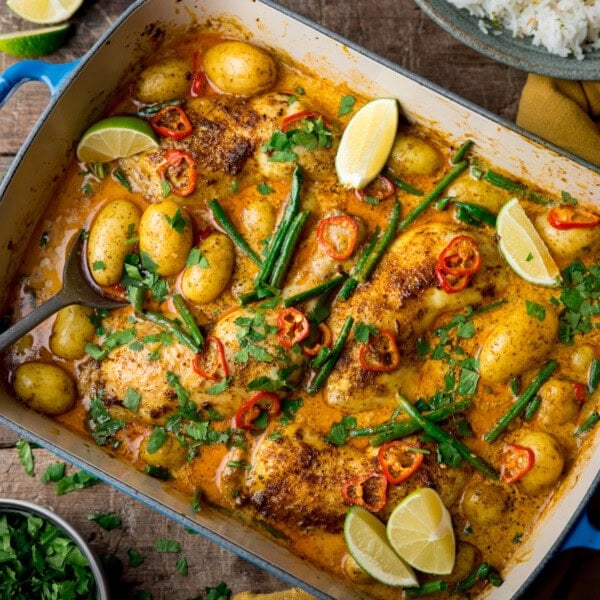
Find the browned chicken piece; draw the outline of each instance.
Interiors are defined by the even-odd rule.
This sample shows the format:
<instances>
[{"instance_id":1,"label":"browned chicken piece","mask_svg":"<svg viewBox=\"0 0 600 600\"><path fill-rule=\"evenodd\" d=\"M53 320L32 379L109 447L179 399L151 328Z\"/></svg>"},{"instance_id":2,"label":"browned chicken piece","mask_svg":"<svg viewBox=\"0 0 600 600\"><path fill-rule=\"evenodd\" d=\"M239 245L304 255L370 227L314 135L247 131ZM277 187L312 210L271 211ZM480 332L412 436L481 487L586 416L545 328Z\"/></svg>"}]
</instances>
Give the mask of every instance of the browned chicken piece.
<instances>
[{"instance_id":1,"label":"browned chicken piece","mask_svg":"<svg viewBox=\"0 0 600 600\"><path fill-rule=\"evenodd\" d=\"M395 407L396 394L406 388L418 389L421 375L414 351L416 339L429 329L438 316L446 312L461 310L468 305L478 305L504 285L505 267L495 246L488 237L469 231L469 235L476 240L482 257L482 266L468 287L461 292L449 294L437 287L435 276L435 267L440 253L452 239L466 231L458 225L434 223L414 228L398 236L382 260L370 281L359 287L348 303L335 303L330 322L335 336L348 315L354 316L355 322L364 322L392 332L397 341L401 359L400 367L389 373L374 373L361 368L359 358L360 344L351 337L325 388L325 396L328 403L348 413L355 413L383 406ZM433 386L436 375L430 368L427 376ZM443 372L439 372L438 389L442 389Z\"/></svg>"},{"instance_id":2,"label":"browned chicken piece","mask_svg":"<svg viewBox=\"0 0 600 600\"><path fill-rule=\"evenodd\" d=\"M377 448L360 451L349 445L336 446L325 441L323 436L298 423L283 426L270 426L264 434L254 440L253 446L245 450L233 448L224 459L220 470L219 487L224 500L251 519L258 515L268 521L299 529L320 528L333 532L341 530L346 512L351 505L343 498L342 489L345 483L353 479L381 473L377 457ZM427 463L435 457L435 450L417 472L400 485L388 485L386 506L381 511L382 516L387 515L402 498L419 487L436 487L449 507L459 499L467 477L463 470L449 468L441 470ZM242 464L249 468L233 466Z\"/></svg>"},{"instance_id":3,"label":"browned chicken piece","mask_svg":"<svg viewBox=\"0 0 600 600\"><path fill-rule=\"evenodd\" d=\"M239 188L268 179L284 179L290 176L294 167L294 162L272 162L262 146L270 140L273 133L281 127L282 119L287 116L310 108L307 101L303 99L289 105L289 94L271 93L248 99L235 96L210 96L188 99L183 107L193 126L193 133L185 139L177 141L167 138L161 138L159 150L135 155L120 161L121 167L130 180L151 201L161 201L163 197L159 167L164 161L164 155L167 150L174 148L190 154L194 160L198 176L195 192L184 199L187 205L200 204L213 198L222 198L231 195L234 181ZM318 149L308 152L300 146L294 150L299 156L299 163L309 177L331 177L336 144L329 149Z\"/></svg>"},{"instance_id":4,"label":"browned chicken piece","mask_svg":"<svg viewBox=\"0 0 600 600\"><path fill-rule=\"evenodd\" d=\"M161 424L180 406L172 373L189 394L190 400L199 407L212 406L224 417L231 417L248 398L247 385L254 379L265 377L277 380L284 369L288 370L290 380L297 380L302 373L303 355L281 347L274 331L275 314L265 315L265 322L256 314L241 310L227 316L217 323L211 334L223 343L225 358L231 379L226 391L215 395L208 391L217 382L200 376L194 368L195 354L191 349L175 341L151 341L164 332L157 326L142 320L132 323L127 319L132 316L130 310L120 310L112 313L103 323L107 331L135 330L135 340L111 350L107 358L101 361L87 360L80 365L78 376L80 396L88 399L101 393L105 405L120 406L130 388L142 396L139 409L135 416L149 424ZM250 350L247 358L241 357L239 353L247 337L242 326L236 323L237 318L246 318L254 322L249 327L259 336L268 331L264 340L251 343L257 350ZM206 363L200 360L199 365L210 372L218 359L218 350L208 343L210 355ZM152 361L147 358L150 354L156 355ZM131 345L133 341L141 342L141 350L138 343ZM218 376L222 376L222 370L218 368Z\"/></svg>"}]
</instances>

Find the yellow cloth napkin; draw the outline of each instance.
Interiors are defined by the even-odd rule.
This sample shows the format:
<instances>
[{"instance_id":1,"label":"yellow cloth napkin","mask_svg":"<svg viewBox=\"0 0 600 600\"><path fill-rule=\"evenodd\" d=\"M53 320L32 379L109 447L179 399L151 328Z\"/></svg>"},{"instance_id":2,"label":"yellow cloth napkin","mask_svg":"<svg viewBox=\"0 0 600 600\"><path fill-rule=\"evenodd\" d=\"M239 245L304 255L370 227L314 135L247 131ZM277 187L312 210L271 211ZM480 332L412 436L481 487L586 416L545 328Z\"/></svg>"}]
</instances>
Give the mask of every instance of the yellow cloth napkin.
<instances>
[{"instance_id":1,"label":"yellow cloth napkin","mask_svg":"<svg viewBox=\"0 0 600 600\"><path fill-rule=\"evenodd\" d=\"M522 92L517 118L517 124L547 140L576 154L600 167L600 81L582 82L548 78L530 73Z\"/></svg>"},{"instance_id":2,"label":"yellow cloth napkin","mask_svg":"<svg viewBox=\"0 0 600 600\"><path fill-rule=\"evenodd\" d=\"M256 594L251 592L242 592L234 595L231 600L315 600L315 597L308 593L297 588L292 588L286 590L264 594L260 593Z\"/></svg>"}]
</instances>

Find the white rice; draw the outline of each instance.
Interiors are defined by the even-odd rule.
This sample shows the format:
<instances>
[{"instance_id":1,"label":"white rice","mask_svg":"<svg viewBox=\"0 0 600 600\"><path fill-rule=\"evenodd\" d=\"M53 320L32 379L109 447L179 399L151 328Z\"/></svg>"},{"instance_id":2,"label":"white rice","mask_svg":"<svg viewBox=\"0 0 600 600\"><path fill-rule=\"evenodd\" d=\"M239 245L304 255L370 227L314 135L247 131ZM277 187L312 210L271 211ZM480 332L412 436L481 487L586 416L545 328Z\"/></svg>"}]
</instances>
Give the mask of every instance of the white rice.
<instances>
[{"instance_id":1,"label":"white rice","mask_svg":"<svg viewBox=\"0 0 600 600\"><path fill-rule=\"evenodd\" d=\"M564 57L572 55L579 59L584 59L585 52L600 49L600 0L448 0L456 7L467 10L473 16L479 18L478 27L486 33L498 31L498 26L512 31L513 37L524 37L531 36L532 45L545 47L549 52Z\"/></svg>"}]
</instances>

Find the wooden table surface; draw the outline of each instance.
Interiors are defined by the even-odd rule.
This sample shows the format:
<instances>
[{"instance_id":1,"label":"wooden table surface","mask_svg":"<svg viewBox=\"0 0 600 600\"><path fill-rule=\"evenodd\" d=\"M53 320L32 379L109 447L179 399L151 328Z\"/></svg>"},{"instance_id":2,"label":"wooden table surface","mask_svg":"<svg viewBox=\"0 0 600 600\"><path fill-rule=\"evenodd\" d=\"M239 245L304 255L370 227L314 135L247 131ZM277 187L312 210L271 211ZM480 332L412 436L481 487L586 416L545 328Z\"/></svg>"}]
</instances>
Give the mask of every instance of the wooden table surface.
<instances>
[{"instance_id":1,"label":"wooden table surface","mask_svg":"<svg viewBox=\"0 0 600 600\"><path fill-rule=\"evenodd\" d=\"M53 508L77 527L100 556L114 555L122 562L123 570L115 587L115 597L119 600L134 598L139 591L151 592L154 600L165 598L176 600L192 598L204 593L205 586L214 586L224 580L232 590L270 591L285 588L286 584L199 536L188 533L180 526L136 501L104 484L58 497L50 485L41 483L40 478L47 465L58 459L44 449L35 449L35 477L27 476L18 460L14 434L0 427L0 497L12 497L31 500ZM492 112L514 121L520 93L527 74L483 57L456 41L437 26L410 0L280 0L281 4ZM0 112L0 176L5 171L48 100L49 93L41 83L28 83L12 96ZM62 49L47 59L52 62L66 62L81 56L132 2L128 0L87 0L73 19L76 26L75 34ZM154 550L154 541L161 537L175 539L182 544L182 553L189 563L189 575L183 576L174 568L178 555L160 554ZM106 532L86 517L95 511L115 512L122 517L122 528ZM4 33L32 27L11 14L5 3L0 2L0 32ZM127 548L134 548L145 556L144 564L134 569L128 566ZM16 60L0 54L0 72Z\"/></svg>"}]
</instances>

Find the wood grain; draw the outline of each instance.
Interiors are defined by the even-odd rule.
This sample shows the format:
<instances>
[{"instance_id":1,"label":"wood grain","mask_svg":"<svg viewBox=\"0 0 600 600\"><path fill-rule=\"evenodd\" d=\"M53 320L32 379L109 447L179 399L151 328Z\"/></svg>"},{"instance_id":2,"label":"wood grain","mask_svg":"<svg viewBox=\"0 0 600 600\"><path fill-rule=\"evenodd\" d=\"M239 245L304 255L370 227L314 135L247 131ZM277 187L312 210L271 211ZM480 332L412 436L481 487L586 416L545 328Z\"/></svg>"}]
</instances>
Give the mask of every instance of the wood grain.
<instances>
[{"instance_id":1,"label":"wood grain","mask_svg":"<svg viewBox=\"0 0 600 600\"><path fill-rule=\"evenodd\" d=\"M151 591L154 599L180 599L198 596L206 587L225 581L236 591L247 589L266 591L284 588L285 584L201 537L189 534L177 524L104 484L59 497L50 485L39 482L46 465L58 459L43 449L35 449L36 477L27 476L19 463L15 447L16 435L0 426L0 495L32 500L53 508L77 527L100 555L114 554L123 562L123 572L114 587L117 599L134 598L138 590ZM335 0L281 0L281 4L450 91L508 119L514 119L525 74L485 58L459 43L428 19L411 0L357 0L350 2ZM21 87L8 101L0 112L0 176L7 170L14 156L42 113L49 99L49 93L42 84L32 82ZM47 60L58 63L70 61L83 55L131 2L127 0L96 1L88 0L74 17L75 32L66 45ZM186 556L189 563L189 575L185 578L174 569L177 556L160 554L154 550L154 542L160 537L176 539L184 545L181 554ZM96 511L119 513L123 522L122 529L106 532L86 517ZM3 1L0 5L0 33L29 27L12 15ZM127 567L127 550L130 546L145 555L145 562L137 569ZM15 63L15 59L0 54L0 71Z\"/></svg>"}]
</instances>

